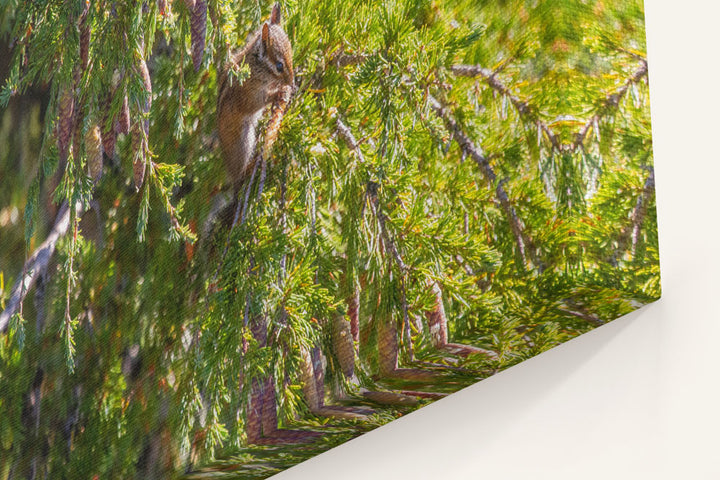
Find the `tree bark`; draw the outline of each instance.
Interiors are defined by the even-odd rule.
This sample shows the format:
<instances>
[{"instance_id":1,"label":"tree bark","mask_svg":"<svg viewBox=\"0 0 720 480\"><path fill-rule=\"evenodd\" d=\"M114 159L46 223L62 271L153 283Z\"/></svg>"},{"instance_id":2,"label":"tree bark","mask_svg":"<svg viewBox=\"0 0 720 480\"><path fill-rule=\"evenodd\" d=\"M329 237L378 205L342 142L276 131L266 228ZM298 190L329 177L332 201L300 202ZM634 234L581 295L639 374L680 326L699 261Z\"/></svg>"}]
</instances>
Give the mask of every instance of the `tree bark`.
<instances>
[{"instance_id":1,"label":"tree bark","mask_svg":"<svg viewBox=\"0 0 720 480\"><path fill-rule=\"evenodd\" d=\"M421 382L434 382L439 378L439 374L435 372L411 368L400 368L398 364L398 346L397 323L390 313L376 315L378 361L379 373L381 377L407 380Z\"/></svg>"},{"instance_id":2,"label":"tree bark","mask_svg":"<svg viewBox=\"0 0 720 480\"><path fill-rule=\"evenodd\" d=\"M434 305L432 310L425 313L428 321L432 345L436 348L455 355L466 357L472 354L481 354L487 357L494 359L498 357L497 353L486 349L469 345L450 343L448 341L448 335L447 318L444 309L442 291L438 283L433 280L428 280L428 286L432 291L434 298Z\"/></svg>"},{"instance_id":3,"label":"tree bark","mask_svg":"<svg viewBox=\"0 0 720 480\"><path fill-rule=\"evenodd\" d=\"M324 405L324 385L319 382L316 373L315 362L313 362L312 355L307 349L301 349L301 368L300 368L302 388L309 410L315 415L335 418L352 419L365 419L366 415L373 412L369 409L363 409L331 405Z\"/></svg>"},{"instance_id":4,"label":"tree bark","mask_svg":"<svg viewBox=\"0 0 720 480\"><path fill-rule=\"evenodd\" d=\"M350 322L344 319L341 315L337 315L333 320L332 329L332 337L334 352L343 373L348 378L353 378L355 374L355 349L353 341L352 327Z\"/></svg>"}]
</instances>

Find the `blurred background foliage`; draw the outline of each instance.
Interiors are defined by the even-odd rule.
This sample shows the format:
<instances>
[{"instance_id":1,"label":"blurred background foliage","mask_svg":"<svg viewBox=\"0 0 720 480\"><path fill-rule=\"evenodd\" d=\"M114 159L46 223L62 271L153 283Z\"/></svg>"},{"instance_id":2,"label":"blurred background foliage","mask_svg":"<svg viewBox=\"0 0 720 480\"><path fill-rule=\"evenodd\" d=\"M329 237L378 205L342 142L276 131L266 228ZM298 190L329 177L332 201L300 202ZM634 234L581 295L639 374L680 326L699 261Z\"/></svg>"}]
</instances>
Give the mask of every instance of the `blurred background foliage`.
<instances>
[{"instance_id":1,"label":"blurred background foliage","mask_svg":"<svg viewBox=\"0 0 720 480\"><path fill-rule=\"evenodd\" d=\"M217 71L269 14L271 3L239 0L70 0L0 1L0 311L6 308L28 257L45 240L68 204L69 232L58 240L53 258L0 335L0 478L165 478L225 456L213 469L240 478L262 478L596 327L661 296L643 8L640 0L402 0L390 1L288 0L282 4L285 28L293 45L297 88L265 168L267 180L251 185L247 220L231 229L218 218L218 208L229 196L216 135ZM251 406L258 397L270 402L273 415L255 418ZM313 441L313 447L254 447L250 444L290 444ZM265 422L262 436L252 434L257 421Z\"/></svg>"}]
</instances>

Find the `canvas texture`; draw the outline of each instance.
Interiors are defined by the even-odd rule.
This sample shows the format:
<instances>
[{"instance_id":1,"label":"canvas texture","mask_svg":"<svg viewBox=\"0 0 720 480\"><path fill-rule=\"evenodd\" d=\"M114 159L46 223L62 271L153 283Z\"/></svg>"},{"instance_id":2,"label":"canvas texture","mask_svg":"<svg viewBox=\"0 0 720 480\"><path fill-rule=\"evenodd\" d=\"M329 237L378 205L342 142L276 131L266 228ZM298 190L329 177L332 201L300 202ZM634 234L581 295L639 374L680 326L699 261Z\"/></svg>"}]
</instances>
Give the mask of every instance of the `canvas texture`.
<instances>
[{"instance_id":1,"label":"canvas texture","mask_svg":"<svg viewBox=\"0 0 720 480\"><path fill-rule=\"evenodd\" d=\"M0 479L265 478L602 325L661 297L643 3L639 0L405 0L389 1L295 0L278 3L238 0L57 0L0 4Z\"/></svg>"}]
</instances>

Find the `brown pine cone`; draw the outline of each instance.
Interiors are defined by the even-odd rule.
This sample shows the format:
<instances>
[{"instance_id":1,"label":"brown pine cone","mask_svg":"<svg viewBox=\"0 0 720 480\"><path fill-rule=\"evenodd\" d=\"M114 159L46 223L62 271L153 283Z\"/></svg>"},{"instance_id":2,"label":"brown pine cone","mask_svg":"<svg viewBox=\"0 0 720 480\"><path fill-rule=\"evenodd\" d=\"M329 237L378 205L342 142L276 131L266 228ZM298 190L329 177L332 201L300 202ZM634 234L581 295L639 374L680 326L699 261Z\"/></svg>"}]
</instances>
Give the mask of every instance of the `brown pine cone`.
<instances>
[{"instance_id":1,"label":"brown pine cone","mask_svg":"<svg viewBox=\"0 0 720 480\"><path fill-rule=\"evenodd\" d=\"M128 134L130 130L130 120L129 103L127 94L125 94L123 100L123 104L120 111L116 122L117 122L115 131L119 134Z\"/></svg>"},{"instance_id":2,"label":"brown pine cone","mask_svg":"<svg viewBox=\"0 0 720 480\"><path fill-rule=\"evenodd\" d=\"M103 149L106 154L111 158L114 154L117 137L114 127L116 119L110 119L112 102L115 93L115 89L112 89L106 96L102 104L103 111L102 116L101 130Z\"/></svg>"},{"instance_id":3,"label":"brown pine cone","mask_svg":"<svg viewBox=\"0 0 720 480\"><path fill-rule=\"evenodd\" d=\"M86 0L84 8L81 14L79 23L80 41L80 53L81 67L83 71L86 69L89 63L90 26L87 19L90 4L88 0Z\"/></svg>"},{"instance_id":4,"label":"brown pine cone","mask_svg":"<svg viewBox=\"0 0 720 480\"><path fill-rule=\"evenodd\" d=\"M85 136L85 149L89 176L93 179L93 183L97 183L100 179L102 175L103 159L103 147L101 135L101 128L96 124L89 128Z\"/></svg>"},{"instance_id":5,"label":"brown pine cone","mask_svg":"<svg viewBox=\"0 0 720 480\"><path fill-rule=\"evenodd\" d=\"M145 118L144 123L144 129L147 136L149 127L149 120L147 117L151 109L152 101L152 85L146 61L142 58L138 63L138 71L142 78L143 82L147 95L145 103L143 107L143 113Z\"/></svg>"},{"instance_id":6,"label":"brown pine cone","mask_svg":"<svg viewBox=\"0 0 720 480\"><path fill-rule=\"evenodd\" d=\"M334 318L332 328L332 337L333 349L336 357L345 376L349 378L354 375L355 352L350 322L339 315Z\"/></svg>"},{"instance_id":7,"label":"brown pine cone","mask_svg":"<svg viewBox=\"0 0 720 480\"><path fill-rule=\"evenodd\" d=\"M193 65L196 73L198 72L202 64L203 56L205 48L207 20L207 4L206 0L196 0L194 9L192 9L191 20L191 40Z\"/></svg>"},{"instance_id":8,"label":"brown pine cone","mask_svg":"<svg viewBox=\"0 0 720 480\"><path fill-rule=\"evenodd\" d=\"M59 94L58 107L58 120L56 133L57 137L60 163L61 165L67 161L70 144L73 136L74 118L74 96L70 86L63 86Z\"/></svg>"}]
</instances>

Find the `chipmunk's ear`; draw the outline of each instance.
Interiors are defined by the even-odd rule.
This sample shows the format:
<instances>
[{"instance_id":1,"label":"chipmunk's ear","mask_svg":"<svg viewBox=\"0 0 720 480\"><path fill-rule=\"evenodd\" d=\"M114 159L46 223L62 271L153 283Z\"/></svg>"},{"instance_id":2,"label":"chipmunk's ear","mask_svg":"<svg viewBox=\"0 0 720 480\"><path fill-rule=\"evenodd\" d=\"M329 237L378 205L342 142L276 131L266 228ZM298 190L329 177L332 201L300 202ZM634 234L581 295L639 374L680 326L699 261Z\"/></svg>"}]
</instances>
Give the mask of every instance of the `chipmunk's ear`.
<instances>
[{"instance_id":1,"label":"chipmunk's ear","mask_svg":"<svg viewBox=\"0 0 720 480\"><path fill-rule=\"evenodd\" d=\"M281 16L281 10L280 3L278 2L273 5L271 14L270 19L271 24L280 25L282 19Z\"/></svg>"},{"instance_id":2,"label":"chipmunk's ear","mask_svg":"<svg viewBox=\"0 0 720 480\"><path fill-rule=\"evenodd\" d=\"M271 40L269 32L269 27L268 23L264 23L262 27L261 38L263 50L263 53L267 52L270 49L271 45Z\"/></svg>"}]
</instances>

